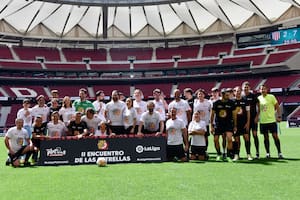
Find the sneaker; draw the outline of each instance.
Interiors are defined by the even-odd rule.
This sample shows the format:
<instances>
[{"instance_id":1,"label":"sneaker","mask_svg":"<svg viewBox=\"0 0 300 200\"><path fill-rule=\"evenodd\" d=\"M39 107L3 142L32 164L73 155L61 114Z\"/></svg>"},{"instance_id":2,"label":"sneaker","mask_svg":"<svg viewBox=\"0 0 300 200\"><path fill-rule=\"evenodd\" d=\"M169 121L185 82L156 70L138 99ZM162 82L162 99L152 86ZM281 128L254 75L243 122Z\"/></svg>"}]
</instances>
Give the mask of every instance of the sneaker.
<instances>
[{"instance_id":1,"label":"sneaker","mask_svg":"<svg viewBox=\"0 0 300 200\"><path fill-rule=\"evenodd\" d=\"M238 154L235 154L233 160L234 161L238 161L239 159L239 158Z\"/></svg>"},{"instance_id":2,"label":"sneaker","mask_svg":"<svg viewBox=\"0 0 300 200\"><path fill-rule=\"evenodd\" d=\"M224 154L223 152L223 160L226 160L226 156L227 157L225 152Z\"/></svg>"},{"instance_id":3,"label":"sneaker","mask_svg":"<svg viewBox=\"0 0 300 200\"><path fill-rule=\"evenodd\" d=\"M283 153L279 153L278 155L278 159L284 159L283 155L281 154Z\"/></svg>"},{"instance_id":4,"label":"sneaker","mask_svg":"<svg viewBox=\"0 0 300 200\"><path fill-rule=\"evenodd\" d=\"M230 157L226 157L226 161L229 162L233 162L233 161Z\"/></svg>"},{"instance_id":5,"label":"sneaker","mask_svg":"<svg viewBox=\"0 0 300 200\"><path fill-rule=\"evenodd\" d=\"M267 153L266 156L266 158L270 158L270 153Z\"/></svg>"},{"instance_id":6,"label":"sneaker","mask_svg":"<svg viewBox=\"0 0 300 200\"><path fill-rule=\"evenodd\" d=\"M221 157L222 156L218 155L217 154L216 161L220 162L221 161Z\"/></svg>"},{"instance_id":7,"label":"sneaker","mask_svg":"<svg viewBox=\"0 0 300 200\"><path fill-rule=\"evenodd\" d=\"M5 163L6 166L9 166L11 163L11 161L9 157L8 157Z\"/></svg>"},{"instance_id":8,"label":"sneaker","mask_svg":"<svg viewBox=\"0 0 300 200\"><path fill-rule=\"evenodd\" d=\"M259 153L256 153L256 155L255 159L259 159Z\"/></svg>"},{"instance_id":9,"label":"sneaker","mask_svg":"<svg viewBox=\"0 0 300 200\"><path fill-rule=\"evenodd\" d=\"M247 156L248 161L252 161L253 159L249 153Z\"/></svg>"}]
</instances>

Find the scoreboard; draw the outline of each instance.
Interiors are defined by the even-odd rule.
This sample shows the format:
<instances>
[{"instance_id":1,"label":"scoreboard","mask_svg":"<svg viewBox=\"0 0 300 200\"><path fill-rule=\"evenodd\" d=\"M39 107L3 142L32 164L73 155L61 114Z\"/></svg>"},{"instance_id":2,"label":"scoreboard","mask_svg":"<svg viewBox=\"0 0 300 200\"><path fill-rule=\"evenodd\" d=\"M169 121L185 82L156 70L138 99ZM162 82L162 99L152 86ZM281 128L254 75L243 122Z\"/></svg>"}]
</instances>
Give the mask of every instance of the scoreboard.
<instances>
[{"instance_id":1,"label":"scoreboard","mask_svg":"<svg viewBox=\"0 0 300 200\"><path fill-rule=\"evenodd\" d=\"M295 43L300 42L300 28L290 28L292 29L287 29L275 31L270 33L271 35L271 43L272 45L287 44Z\"/></svg>"}]
</instances>

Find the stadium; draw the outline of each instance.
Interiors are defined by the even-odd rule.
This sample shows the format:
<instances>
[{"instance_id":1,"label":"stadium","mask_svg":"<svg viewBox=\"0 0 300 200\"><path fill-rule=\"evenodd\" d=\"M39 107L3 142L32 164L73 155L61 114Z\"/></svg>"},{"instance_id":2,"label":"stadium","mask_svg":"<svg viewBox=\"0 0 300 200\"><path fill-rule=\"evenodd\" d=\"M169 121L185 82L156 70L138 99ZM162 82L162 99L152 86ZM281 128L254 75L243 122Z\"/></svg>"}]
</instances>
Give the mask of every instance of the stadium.
<instances>
[{"instance_id":1,"label":"stadium","mask_svg":"<svg viewBox=\"0 0 300 200\"><path fill-rule=\"evenodd\" d=\"M244 160L239 163L217 163L213 161L192 163L126 164L109 165L101 170L91 165L25 168L24 171L4 168L7 153L4 144L0 151L1 159L0 176L4 178L0 192L7 198L15 198L13 189L7 186L14 185L24 194L29 191L32 199L39 198L45 193L45 199L61 198L70 199L148 199L152 198L177 199L193 199L201 197L208 199L238 199L242 197L246 199L297 199L299 168L297 146L300 118L300 0L127 0L2 0L0 6L0 132L3 136L9 127L14 126L16 117L24 99L30 99L34 105L38 96L43 94L49 101L52 90L59 90L59 97L70 96L72 100L78 99L78 91L82 88L87 89L89 100L95 100L97 91L102 90L105 94L105 99L109 101L112 90L118 89L127 97L133 96L135 89L142 89L145 100L153 99L153 90L157 88L164 92L166 100L170 102L176 89L190 88L194 91L201 88L209 93L212 88L233 88L248 80L254 92L263 84L268 86L279 102L284 122L281 124L283 149L286 159L282 161L275 159L254 161L250 164ZM63 190L64 181L68 184L77 184L81 188L74 192ZM37 192L27 184L26 180L33 181ZM265 151L262 136L260 142L261 153ZM208 152L215 152L212 140ZM78 172L78 177L71 176ZM220 187L220 192L214 189ZM98 192L103 191L102 196Z\"/></svg>"}]
</instances>

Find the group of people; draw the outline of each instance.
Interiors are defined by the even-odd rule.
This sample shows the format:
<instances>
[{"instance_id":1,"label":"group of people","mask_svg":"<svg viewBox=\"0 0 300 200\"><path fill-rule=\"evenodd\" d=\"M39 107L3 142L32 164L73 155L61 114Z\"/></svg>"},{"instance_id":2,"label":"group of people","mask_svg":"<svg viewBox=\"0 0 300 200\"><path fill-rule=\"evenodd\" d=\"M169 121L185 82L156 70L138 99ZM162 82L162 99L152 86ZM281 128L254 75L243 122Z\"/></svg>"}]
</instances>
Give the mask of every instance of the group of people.
<instances>
[{"instance_id":1,"label":"group of people","mask_svg":"<svg viewBox=\"0 0 300 200\"><path fill-rule=\"evenodd\" d=\"M40 140L44 138L73 136L78 138L92 136L110 136L128 134L135 134L141 137L145 134L161 135L166 132L167 144L167 159L183 161L192 160L207 160L209 156L207 151L209 135L213 135L214 145L217 153L216 161L224 160L233 161L239 160L239 152L241 147L240 136L243 136L248 161L253 159L250 149L250 136L253 135L256 152L255 158L259 159L258 121L260 125L260 131L264 136L264 143L266 151L266 158L270 157L269 133L271 133L278 151L278 158L283 159L281 151L277 128L277 122L281 122L281 111L275 96L268 93L268 88L264 85L260 85L260 92L256 94L251 91L249 82L245 82L240 86L233 88L212 88L210 96L202 88L194 92L191 88L184 89L183 96L179 89L174 89L173 98L169 103L165 100L163 92L159 89L153 89L153 99L145 101L141 89L135 89L132 97L126 97L116 90L112 91L110 101L106 102L104 91L96 91L96 99L93 103L87 99L87 90L83 88L79 90L79 98L72 102L70 97L66 96L60 99L57 90L51 91L52 97L47 104L44 95L40 95L36 98L37 104L31 108L31 99L23 99L23 108L18 111L15 126L8 130L5 137L5 144L8 150L8 158L5 165L19 166L21 156L24 160L24 165L30 165L29 159L32 154L32 161L37 161L40 144ZM219 140L220 136L222 140L222 150Z\"/></svg>"}]
</instances>

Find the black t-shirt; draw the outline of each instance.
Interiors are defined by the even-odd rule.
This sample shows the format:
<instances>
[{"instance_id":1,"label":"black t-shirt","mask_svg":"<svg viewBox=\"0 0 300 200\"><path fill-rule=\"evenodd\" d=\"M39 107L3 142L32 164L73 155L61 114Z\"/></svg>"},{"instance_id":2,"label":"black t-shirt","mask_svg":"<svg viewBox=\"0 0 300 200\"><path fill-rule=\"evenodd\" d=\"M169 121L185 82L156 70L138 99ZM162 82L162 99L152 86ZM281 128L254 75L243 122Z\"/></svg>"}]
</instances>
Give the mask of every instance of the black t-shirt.
<instances>
[{"instance_id":1,"label":"black t-shirt","mask_svg":"<svg viewBox=\"0 0 300 200\"><path fill-rule=\"evenodd\" d=\"M88 129L87 126L86 122L82 121L79 123L74 122L76 121L71 121L68 126L68 129L70 133L69 134L73 136L75 135L74 132L77 131L81 134L84 132L84 129Z\"/></svg>"},{"instance_id":2,"label":"black t-shirt","mask_svg":"<svg viewBox=\"0 0 300 200\"><path fill-rule=\"evenodd\" d=\"M246 99L247 98L242 98L238 100L236 98L235 101L234 101L237 112L237 123L238 127L240 125L244 126L247 121L247 112L246 107L250 106L249 105Z\"/></svg>"},{"instance_id":3,"label":"black t-shirt","mask_svg":"<svg viewBox=\"0 0 300 200\"><path fill-rule=\"evenodd\" d=\"M217 126L227 126L229 123L233 123L233 117L232 113L235 109L235 105L234 101L230 100L226 101L218 100L217 101L213 103L213 107L212 110L215 111L216 116L215 117L215 122Z\"/></svg>"},{"instance_id":4,"label":"black t-shirt","mask_svg":"<svg viewBox=\"0 0 300 200\"><path fill-rule=\"evenodd\" d=\"M257 98L258 96L257 95L253 93L249 93L249 94L244 96L247 102L250 106L250 115L251 117L249 118L254 119L257 113L256 107L258 102L258 98Z\"/></svg>"},{"instance_id":5,"label":"black t-shirt","mask_svg":"<svg viewBox=\"0 0 300 200\"><path fill-rule=\"evenodd\" d=\"M45 123L41 123L43 124L39 127L34 124L33 127L33 131L32 132L36 134L34 135L46 135L47 127L47 122L43 122Z\"/></svg>"}]
</instances>

